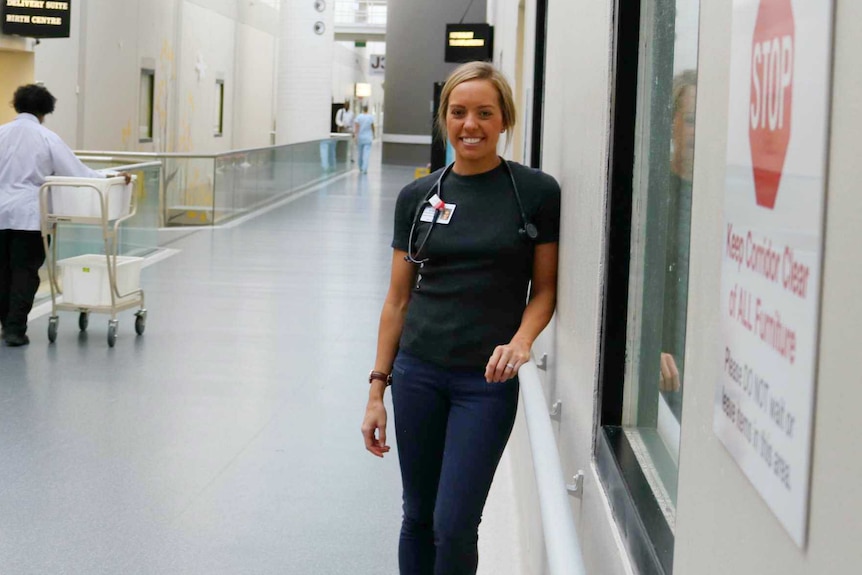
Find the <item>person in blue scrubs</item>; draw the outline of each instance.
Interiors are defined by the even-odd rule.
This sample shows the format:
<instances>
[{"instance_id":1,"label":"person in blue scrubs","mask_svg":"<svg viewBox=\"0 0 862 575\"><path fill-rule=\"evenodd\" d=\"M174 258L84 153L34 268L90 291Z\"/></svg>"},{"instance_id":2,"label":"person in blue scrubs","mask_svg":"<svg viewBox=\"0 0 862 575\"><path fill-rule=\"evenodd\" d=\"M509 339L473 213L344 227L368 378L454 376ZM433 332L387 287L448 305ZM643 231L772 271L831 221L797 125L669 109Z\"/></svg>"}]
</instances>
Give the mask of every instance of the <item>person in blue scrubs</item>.
<instances>
[{"instance_id":1,"label":"person in blue scrubs","mask_svg":"<svg viewBox=\"0 0 862 575\"><path fill-rule=\"evenodd\" d=\"M368 165L371 147L375 134L375 129L373 117L368 112L368 104L363 104L361 110L363 111L354 119L354 136L358 145L358 160L360 172L365 175L368 170Z\"/></svg>"}]
</instances>

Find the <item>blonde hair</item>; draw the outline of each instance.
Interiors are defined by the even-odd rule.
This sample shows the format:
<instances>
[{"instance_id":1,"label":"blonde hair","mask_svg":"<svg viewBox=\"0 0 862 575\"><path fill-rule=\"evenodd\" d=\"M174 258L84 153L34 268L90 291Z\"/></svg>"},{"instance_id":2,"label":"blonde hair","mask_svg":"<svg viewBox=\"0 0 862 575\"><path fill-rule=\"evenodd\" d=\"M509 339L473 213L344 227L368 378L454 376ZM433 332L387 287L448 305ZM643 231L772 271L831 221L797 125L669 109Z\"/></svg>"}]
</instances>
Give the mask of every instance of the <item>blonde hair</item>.
<instances>
[{"instance_id":1,"label":"blonde hair","mask_svg":"<svg viewBox=\"0 0 862 575\"><path fill-rule=\"evenodd\" d=\"M516 111L513 94L510 86L504 75L488 62L478 61L472 61L461 65L450 74L441 92L440 102L437 112L436 127L443 140L447 140L446 123L446 117L450 96L455 87L465 82L473 80L487 80L493 85L499 95L499 106L501 110L504 127L506 131L506 143L509 144L511 137L511 130L516 124Z\"/></svg>"}]
</instances>

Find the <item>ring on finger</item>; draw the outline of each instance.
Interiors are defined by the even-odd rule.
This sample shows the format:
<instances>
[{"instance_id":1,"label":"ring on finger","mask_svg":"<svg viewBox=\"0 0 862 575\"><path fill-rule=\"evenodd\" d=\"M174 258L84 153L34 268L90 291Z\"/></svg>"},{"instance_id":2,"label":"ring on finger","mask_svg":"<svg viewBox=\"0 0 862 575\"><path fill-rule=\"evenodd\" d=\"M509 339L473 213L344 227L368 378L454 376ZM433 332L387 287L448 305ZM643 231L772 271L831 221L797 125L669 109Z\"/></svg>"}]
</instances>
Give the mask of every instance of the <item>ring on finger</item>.
<instances>
[{"instance_id":1,"label":"ring on finger","mask_svg":"<svg viewBox=\"0 0 862 575\"><path fill-rule=\"evenodd\" d=\"M507 363L505 367L508 369L514 369L514 365L510 363Z\"/></svg>"}]
</instances>

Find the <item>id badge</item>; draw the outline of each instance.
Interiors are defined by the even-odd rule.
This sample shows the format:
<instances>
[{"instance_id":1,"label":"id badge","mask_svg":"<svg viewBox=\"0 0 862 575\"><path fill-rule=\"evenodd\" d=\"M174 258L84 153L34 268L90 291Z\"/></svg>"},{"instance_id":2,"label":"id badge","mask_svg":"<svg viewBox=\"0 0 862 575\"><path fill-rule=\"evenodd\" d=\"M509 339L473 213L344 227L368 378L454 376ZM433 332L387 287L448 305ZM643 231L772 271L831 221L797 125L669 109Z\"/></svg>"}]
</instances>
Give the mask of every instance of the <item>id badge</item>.
<instances>
[{"instance_id":1,"label":"id badge","mask_svg":"<svg viewBox=\"0 0 862 575\"><path fill-rule=\"evenodd\" d=\"M446 203L439 216L436 223L441 224L448 225L452 219L456 206L455 204ZM434 216L435 208L429 206L424 209L419 221L428 223L432 222Z\"/></svg>"}]
</instances>

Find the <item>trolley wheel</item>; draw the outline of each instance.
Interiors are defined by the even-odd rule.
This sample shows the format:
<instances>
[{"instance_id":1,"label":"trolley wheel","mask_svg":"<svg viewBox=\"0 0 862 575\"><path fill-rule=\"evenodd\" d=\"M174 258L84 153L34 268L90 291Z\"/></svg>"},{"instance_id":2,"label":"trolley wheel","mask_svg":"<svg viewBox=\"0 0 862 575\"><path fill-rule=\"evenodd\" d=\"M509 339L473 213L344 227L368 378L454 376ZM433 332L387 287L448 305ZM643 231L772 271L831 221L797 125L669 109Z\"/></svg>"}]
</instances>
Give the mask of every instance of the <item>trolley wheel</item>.
<instances>
[{"instance_id":1,"label":"trolley wheel","mask_svg":"<svg viewBox=\"0 0 862 575\"><path fill-rule=\"evenodd\" d=\"M146 325L146 312L138 312L136 315L134 327L137 335L143 335Z\"/></svg>"},{"instance_id":2,"label":"trolley wheel","mask_svg":"<svg viewBox=\"0 0 862 575\"><path fill-rule=\"evenodd\" d=\"M53 316L49 318L48 331L48 338L51 343L55 342L57 337L58 325L59 318L57 316Z\"/></svg>"},{"instance_id":3,"label":"trolley wheel","mask_svg":"<svg viewBox=\"0 0 862 575\"><path fill-rule=\"evenodd\" d=\"M107 340L109 347L114 347L118 336L118 320L109 320L109 324L107 334Z\"/></svg>"},{"instance_id":4,"label":"trolley wheel","mask_svg":"<svg viewBox=\"0 0 862 575\"><path fill-rule=\"evenodd\" d=\"M85 332L87 329L89 321L89 312L83 311L79 314L78 322L79 328L81 332Z\"/></svg>"}]
</instances>

